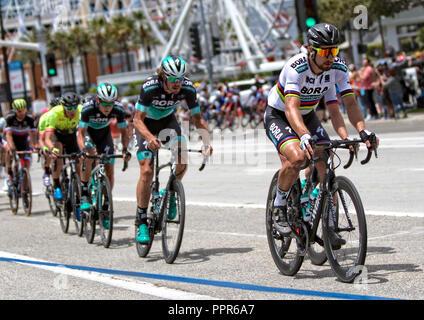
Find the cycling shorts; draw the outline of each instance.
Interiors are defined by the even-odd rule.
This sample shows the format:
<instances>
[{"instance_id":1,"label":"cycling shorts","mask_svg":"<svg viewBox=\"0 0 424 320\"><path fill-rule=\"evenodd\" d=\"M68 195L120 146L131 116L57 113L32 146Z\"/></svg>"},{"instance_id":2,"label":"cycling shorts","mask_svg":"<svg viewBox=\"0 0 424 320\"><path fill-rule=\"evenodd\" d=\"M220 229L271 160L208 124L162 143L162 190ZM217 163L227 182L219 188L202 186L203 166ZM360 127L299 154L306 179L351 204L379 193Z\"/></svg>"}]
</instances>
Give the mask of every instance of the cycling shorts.
<instances>
[{"instance_id":1,"label":"cycling shorts","mask_svg":"<svg viewBox=\"0 0 424 320\"><path fill-rule=\"evenodd\" d=\"M267 136L275 146L278 152L282 155L282 150L286 145L296 141L300 143L300 139L291 127L286 117L284 112L268 106L265 112L264 118L264 122ZM302 116L304 123L314 139L318 142L328 142L330 139L314 111Z\"/></svg>"},{"instance_id":2,"label":"cycling shorts","mask_svg":"<svg viewBox=\"0 0 424 320\"><path fill-rule=\"evenodd\" d=\"M144 119L144 123L150 132L154 135L160 140L162 144L167 145L167 147L171 147L177 142L186 142L185 138L182 136L182 132L179 123L178 123L174 113L164 118L157 120L146 118ZM134 138L135 148L138 160L140 160L152 158L152 152L148 148L148 143L135 129Z\"/></svg>"},{"instance_id":3,"label":"cycling shorts","mask_svg":"<svg viewBox=\"0 0 424 320\"><path fill-rule=\"evenodd\" d=\"M77 143L76 132L69 134L63 134L59 132L57 130L54 132L55 142L59 142L62 144L63 148L63 153L65 154L78 153L80 152L80 150Z\"/></svg>"},{"instance_id":4,"label":"cycling shorts","mask_svg":"<svg viewBox=\"0 0 424 320\"><path fill-rule=\"evenodd\" d=\"M89 127L87 130L87 133L85 137L85 146L89 148L96 148L97 154L114 154L114 145L113 140L111 134L110 126L102 129L93 129ZM114 163L115 158L113 158L106 161L105 163Z\"/></svg>"}]
</instances>

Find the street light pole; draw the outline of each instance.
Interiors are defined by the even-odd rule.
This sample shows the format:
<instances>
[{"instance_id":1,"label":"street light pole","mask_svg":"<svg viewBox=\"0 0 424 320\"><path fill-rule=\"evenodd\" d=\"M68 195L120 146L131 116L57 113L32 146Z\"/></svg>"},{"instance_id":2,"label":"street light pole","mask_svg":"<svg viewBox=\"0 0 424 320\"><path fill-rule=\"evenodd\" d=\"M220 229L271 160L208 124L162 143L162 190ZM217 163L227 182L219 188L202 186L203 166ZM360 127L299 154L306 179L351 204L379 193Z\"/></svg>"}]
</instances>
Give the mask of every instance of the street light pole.
<instances>
[{"instance_id":1,"label":"street light pole","mask_svg":"<svg viewBox=\"0 0 424 320\"><path fill-rule=\"evenodd\" d=\"M202 22L202 27L205 38L206 47L206 51L207 67L210 84L210 89L209 93L213 91L213 71L211 61L211 57L208 34L206 28L206 23L203 5L203 0L200 0L200 6Z\"/></svg>"},{"instance_id":2,"label":"street light pole","mask_svg":"<svg viewBox=\"0 0 424 320\"><path fill-rule=\"evenodd\" d=\"M10 80L8 63L7 50L5 46L2 46L2 52L4 68L5 72L6 82L6 89L7 97L10 103L12 102L12 98L10 84ZM3 24L2 2L0 0L0 18L1 38L3 40L5 40L5 32Z\"/></svg>"}]
</instances>

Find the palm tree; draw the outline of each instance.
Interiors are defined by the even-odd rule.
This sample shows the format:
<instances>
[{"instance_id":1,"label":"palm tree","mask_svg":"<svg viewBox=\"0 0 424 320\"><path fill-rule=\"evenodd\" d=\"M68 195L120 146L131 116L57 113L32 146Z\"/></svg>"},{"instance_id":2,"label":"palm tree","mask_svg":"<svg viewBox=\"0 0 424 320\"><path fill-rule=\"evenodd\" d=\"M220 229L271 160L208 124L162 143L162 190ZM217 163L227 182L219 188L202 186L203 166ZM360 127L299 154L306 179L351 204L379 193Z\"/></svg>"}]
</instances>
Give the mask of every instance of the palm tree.
<instances>
[{"instance_id":1,"label":"palm tree","mask_svg":"<svg viewBox=\"0 0 424 320\"><path fill-rule=\"evenodd\" d=\"M92 36L93 45L97 48L97 53L99 60L100 74L105 74L106 72L102 58L105 52L105 49L108 37L106 30L107 23L104 17L99 17L101 18L96 18L91 21L88 26L88 31Z\"/></svg>"},{"instance_id":2,"label":"palm tree","mask_svg":"<svg viewBox=\"0 0 424 320\"><path fill-rule=\"evenodd\" d=\"M69 30L69 38L71 42L73 42L76 49L77 54L81 57L80 61L83 78L83 85L84 91L85 93L88 89L89 77L87 60L88 54L91 50L90 39L90 35L85 29L80 26L77 26Z\"/></svg>"},{"instance_id":3,"label":"palm tree","mask_svg":"<svg viewBox=\"0 0 424 320\"><path fill-rule=\"evenodd\" d=\"M22 60L24 64L29 63L31 68L32 88L33 86L34 92L34 99L37 100L38 98L38 94L36 86L35 69L36 63L37 65L40 61L40 54L38 51L30 50L19 50L17 54L17 56L18 60ZM20 41L25 42L32 42L32 43L36 42L36 34L35 30L31 30L31 31L27 33L22 37L21 36Z\"/></svg>"},{"instance_id":4,"label":"palm tree","mask_svg":"<svg viewBox=\"0 0 424 320\"><path fill-rule=\"evenodd\" d=\"M138 27L134 29L133 38L133 44L137 44L142 46L144 53L145 61L145 65L146 69L151 68L152 59L151 55L152 47L156 46L161 44L159 40L152 36L152 31L148 24L145 23L144 16L142 11L138 11L133 13L134 19Z\"/></svg>"},{"instance_id":5,"label":"palm tree","mask_svg":"<svg viewBox=\"0 0 424 320\"><path fill-rule=\"evenodd\" d=\"M118 15L113 17L111 23L111 29L113 37L116 41L117 46L121 53L124 52L126 61L127 71L131 71L129 53L130 40L132 36L135 25L135 21L128 17L122 15Z\"/></svg>"}]
</instances>

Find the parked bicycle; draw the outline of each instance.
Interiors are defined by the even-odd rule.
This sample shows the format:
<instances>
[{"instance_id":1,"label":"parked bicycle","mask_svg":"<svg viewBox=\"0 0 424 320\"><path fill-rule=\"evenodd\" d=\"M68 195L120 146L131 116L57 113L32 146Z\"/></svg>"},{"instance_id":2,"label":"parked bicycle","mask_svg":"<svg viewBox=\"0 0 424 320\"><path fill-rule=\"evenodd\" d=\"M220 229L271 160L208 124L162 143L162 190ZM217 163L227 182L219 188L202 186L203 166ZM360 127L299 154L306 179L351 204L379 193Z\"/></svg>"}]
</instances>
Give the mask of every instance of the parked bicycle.
<instances>
[{"instance_id":1,"label":"parked bicycle","mask_svg":"<svg viewBox=\"0 0 424 320\"><path fill-rule=\"evenodd\" d=\"M169 162L159 166L159 154L157 149L153 152L153 156L151 162L153 166L153 180L151 184L151 200L150 214L148 217L148 226L150 241L147 243L139 243L136 239L136 246L139 257L146 257L150 250L156 234L162 233L162 249L165 261L169 264L173 263L178 255L181 245L183 236L185 220L185 195L183 185L181 181L176 176L177 148L170 149L162 148L163 149L171 150L171 158ZM170 167L170 174L165 188L162 194L160 194L159 181L159 172L166 167ZM171 206L171 198L175 202L176 212L175 217L168 213ZM207 159L205 157L199 171L203 171ZM201 153L201 150L194 150L188 149L187 152L194 152ZM137 238L138 227L136 227L135 236Z\"/></svg>"},{"instance_id":2,"label":"parked bicycle","mask_svg":"<svg viewBox=\"0 0 424 320\"><path fill-rule=\"evenodd\" d=\"M353 146L355 151L350 150L350 157L348 163L344 166L345 170L351 165L356 154L357 146L363 141L359 140L333 140L327 143L317 143L314 148L323 148L326 155L326 171L324 180L315 199L302 203L301 199L304 194L310 195L319 184L316 163L320 161L325 161L321 158L314 158L310 159L311 173L307 178L303 189L300 178L291 188L288 196L286 217L273 210L273 206L278 178L278 170L274 175L269 190L266 211L266 227L268 243L275 264L284 275L293 276L298 272L307 252L313 264L322 265L327 259L339 279L344 282L352 282L361 272L365 261L367 249L367 230L365 214L360 196L353 183L347 178L343 176L336 176L335 169L342 163L335 150L339 148L347 149ZM332 246L330 235L333 231L346 240L346 244L340 247ZM367 158L360 163L365 164L370 160L372 152L368 150ZM334 165L334 157L338 158L340 162L336 168ZM323 228L320 234L319 225ZM303 170L309 165L303 166ZM310 219L306 219L310 213Z\"/></svg>"},{"instance_id":3,"label":"parked bicycle","mask_svg":"<svg viewBox=\"0 0 424 320\"><path fill-rule=\"evenodd\" d=\"M32 208L32 192L31 179L30 175L29 170L25 165L25 159L19 156L29 155L35 152L33 151L14 151L11 158L14 163L12 163L12 171L11 182L8 186L8 191L9 203L12 214L15 215L17 214L19 205L19 198L23 199L22 200L22 205L24 212L26 216L30 216Z\"/></svg>"},{"instance_id":4,"label":"parked bicycle","mask_svg":"<svg viewBox=\"0 0 424 320\"><path fill-rule=\"evenodd\" d=\"M96 232L96 224L99 223L100 235L103 245L106 249L110 246L112 238L114 218L113 203L112 193L109 180L105 172L105 163L109 160L115 158L123 158L123 154L114 154L110 155L106 154L102 154L98 155L88 155L83 160L83 171L85 171L86 162L85 161L86 158L97 160L97 165L92 169L88 189L90 193L90 197L91 207L89 211L82 211L82 218L84 233L88 243L93 243ZM122 172L126 170L128 166L128 161L124 160Z\"/></svg>"},{"instance_id":5,"label":"parked bicycle","mask_svg":"<svg viewBox=\"0 0 424 320\"><path fill-rule=\"evenodd\" d=\"M58 214L61 228L64 233L68 233L71 217L74 222L75 228L78 236L82 236L83 230L80 208L81 185L79 176L76 169L79 159L81 153L73 153L69 154L58 155L57 158L63 159L64 163L60 175L60 183L63 196L63 199L59 200L55 200L56 214ZM58 162L54 159L54 168ZM67 163L64 162L68 159Z\"/></svg>"}]
</instances>

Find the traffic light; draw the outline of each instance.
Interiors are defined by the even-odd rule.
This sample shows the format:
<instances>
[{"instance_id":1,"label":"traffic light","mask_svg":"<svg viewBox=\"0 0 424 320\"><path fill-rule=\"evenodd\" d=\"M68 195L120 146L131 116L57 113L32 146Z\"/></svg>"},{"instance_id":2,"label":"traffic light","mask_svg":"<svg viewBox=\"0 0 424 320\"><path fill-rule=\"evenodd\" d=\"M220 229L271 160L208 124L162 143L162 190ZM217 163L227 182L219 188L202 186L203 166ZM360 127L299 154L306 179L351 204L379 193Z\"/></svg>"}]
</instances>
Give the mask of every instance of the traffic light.
<instances>
[{"instance_id":1,"label":"traffic light","mask_svg":"<svg viewBox=\"0 0 424 320\"><path fill-rule=\"evenodd\" d=\"M198 25L199 24L195 23L191 25L189 29L191 45L192 45L193 55L196 58L200 61L201 59L202 61L202 52L200 44L200 38Z\"/></svg>"},{"instance_id":2,"label":"traffic light","mask_svg":"<svg viewBox=\"0 0 424 320\"><path fill-rule=\"evenodd\" d=\"M220 54L221 52L220 38L216 36L212 36L212 48L213 54L214 56Z\"/></svg>"},{"instance_id":3,"label":"traffic light","mask_svg":"<svg viewBox=\"0 0 424 320\"><path fill-rule=\"evenodd\" d=\"M297 18L299 29L303 32L307 31L310 28L314 26L319 23L318 11L317 4L317 0L301 0L299 1L295 1L296 7Z\"/></svg>"},{"instance_id":4,"label":"traffic light","mask_svg":"<svg viewBox=\"0 0 424 320\"><path fill-rule=\"evenodd\" d=\"M55 54L53 53L49 53L45 55L47 71L47 75L48 77L52 77L57 76L57 71Z\"/></svg>"}]
</instances>

